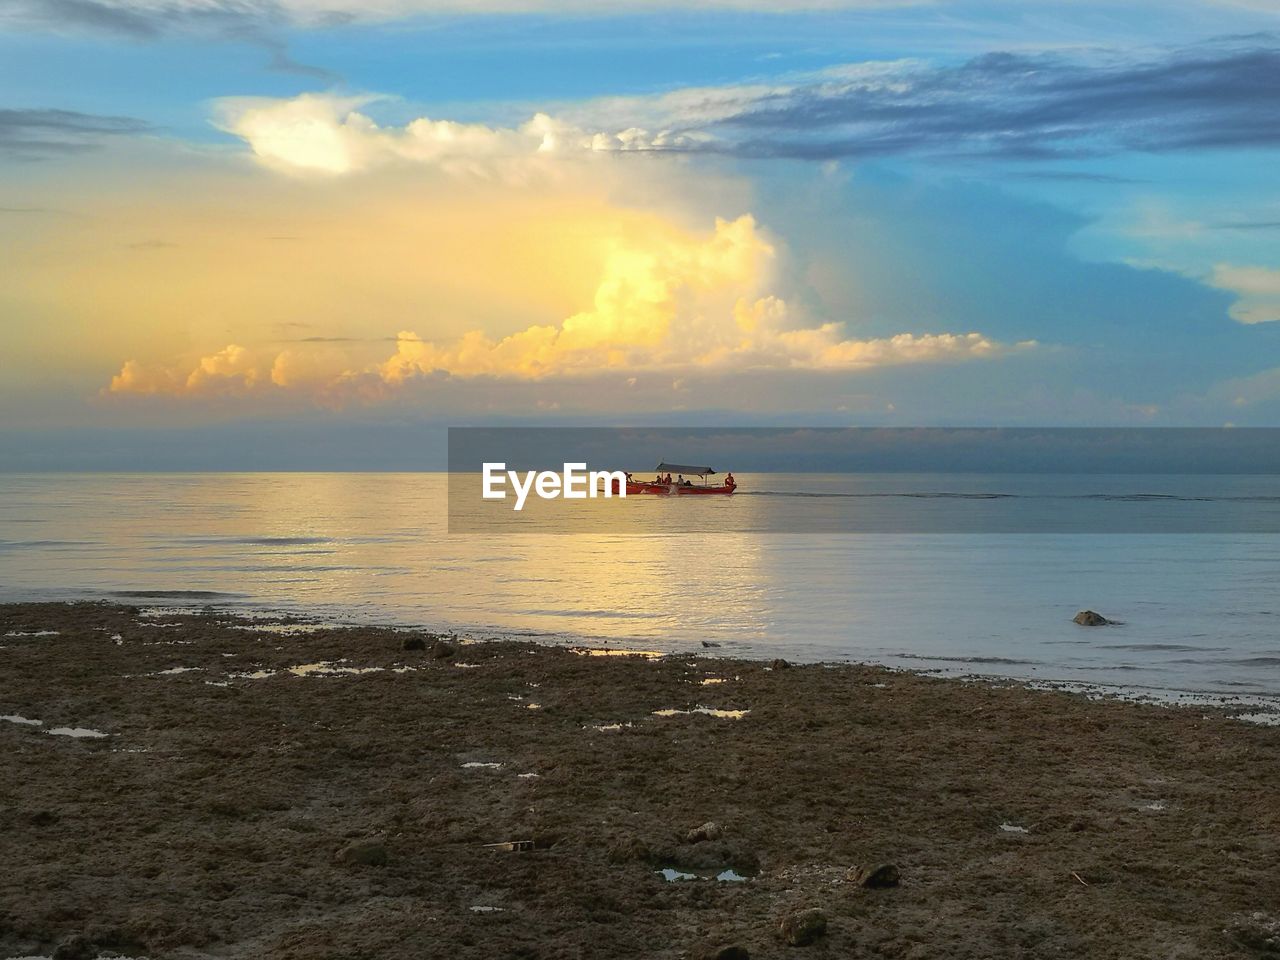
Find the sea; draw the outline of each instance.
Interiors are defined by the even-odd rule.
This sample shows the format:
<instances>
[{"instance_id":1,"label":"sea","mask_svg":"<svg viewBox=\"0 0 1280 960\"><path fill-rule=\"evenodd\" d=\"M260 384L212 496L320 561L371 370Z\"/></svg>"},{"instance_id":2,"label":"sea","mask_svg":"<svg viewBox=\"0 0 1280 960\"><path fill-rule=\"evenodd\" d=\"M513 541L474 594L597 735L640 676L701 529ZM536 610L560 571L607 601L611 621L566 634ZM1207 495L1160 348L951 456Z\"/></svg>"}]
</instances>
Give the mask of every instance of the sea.
<instances>
[{"instance_id":1,"label":"sea","mask_svg":"<svg viewBox=\"0 0 1280 960\"><path fill-rule=\"evenodd\" d=\"M212 607L253 616L283 613L339 623L424 627L476 637L518 637L559 644L812 662L868 662L947 676L993 676L1157 699L1199 697L1274 710L1280 705L1280 535L1273 533L1280 515L1280 477L885 474L746 474L733 497L630 498L590 504L602 519L627 517L566 533L551 525L451 534L445 473L0 474L0 601L113 599L155 609ZM1084 608L1121 622L1105 627L1079 627L1071 618ZM1044 518L1039 527L1001 519ZM933 519L913 526L901 520L919 515Z\"/></svg>"}]
</instances>

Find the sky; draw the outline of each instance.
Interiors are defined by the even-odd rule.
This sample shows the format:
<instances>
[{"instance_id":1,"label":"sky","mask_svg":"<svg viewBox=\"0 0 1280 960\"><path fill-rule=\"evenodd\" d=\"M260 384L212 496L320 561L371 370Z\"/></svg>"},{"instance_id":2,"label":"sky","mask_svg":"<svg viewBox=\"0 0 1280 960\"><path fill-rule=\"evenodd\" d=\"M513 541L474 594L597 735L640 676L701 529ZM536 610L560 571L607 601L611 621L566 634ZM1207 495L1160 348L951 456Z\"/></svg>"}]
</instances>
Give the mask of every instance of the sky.
<instances>
[{"instance_id":1,"label":"sky","mask_svg":"<svg viewBox=\"0 0 1280 960\"><path fill-rule=\"evenodd\" d=\"M1280 6L1271 0L799 0L621 0L0 0L0 468L227 466L255 463L380 467L404 461L405 444L465 424L1280 426Z\"/></svg>"}]
</instances>

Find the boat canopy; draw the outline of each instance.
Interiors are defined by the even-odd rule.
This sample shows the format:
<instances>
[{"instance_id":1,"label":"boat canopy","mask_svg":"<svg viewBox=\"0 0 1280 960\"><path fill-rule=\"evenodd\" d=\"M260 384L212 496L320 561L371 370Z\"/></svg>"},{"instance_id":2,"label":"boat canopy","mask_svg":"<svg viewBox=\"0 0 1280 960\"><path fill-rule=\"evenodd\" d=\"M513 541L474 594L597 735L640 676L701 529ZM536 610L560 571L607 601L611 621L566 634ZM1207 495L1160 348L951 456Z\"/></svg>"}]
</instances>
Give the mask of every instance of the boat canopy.
<instances>
[{"instance_id":1,"label":"boat canopy","mask_svg":"<svg viewBox=\"0 0 1280 960\"><path fill-rule=\"evenodd\" d=\"M703 477L715 474L717 471L709 467L673 464L663 462L658 465L656 469L658 473L666 473L683 475L688 476L698 476Z\"/></svg>"}]
</instances>

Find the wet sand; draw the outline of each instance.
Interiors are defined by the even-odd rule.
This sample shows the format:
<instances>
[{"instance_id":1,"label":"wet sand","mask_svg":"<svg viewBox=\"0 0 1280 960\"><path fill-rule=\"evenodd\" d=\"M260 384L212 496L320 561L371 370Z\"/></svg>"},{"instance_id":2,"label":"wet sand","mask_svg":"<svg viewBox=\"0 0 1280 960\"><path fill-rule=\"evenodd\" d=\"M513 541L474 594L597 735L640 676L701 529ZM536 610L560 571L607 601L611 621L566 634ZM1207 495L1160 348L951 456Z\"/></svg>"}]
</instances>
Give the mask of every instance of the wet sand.
<instances>
[{"instance_id":1,"label":"wet sand","mask_svg":"<svg viewBox=\"0 0 1280 960\"><path fill-rule=\"evenodd\" d=\"M1187 958L1280 956L1280 728L1249 725L1211 708L1171 708L1105 701L996 683L941 680L869 667L788 666L701 656L607 657L512 642L461 643L368 627L293 632L212 615L147 614L121 605L0 606L0 956L326 958L668 958L720 956ZM827 930L806 947L785 944L779 922L809 908L823 911ZM865 888L851 867L896 865L898 886Z\"/></svg>"}]
</instances>

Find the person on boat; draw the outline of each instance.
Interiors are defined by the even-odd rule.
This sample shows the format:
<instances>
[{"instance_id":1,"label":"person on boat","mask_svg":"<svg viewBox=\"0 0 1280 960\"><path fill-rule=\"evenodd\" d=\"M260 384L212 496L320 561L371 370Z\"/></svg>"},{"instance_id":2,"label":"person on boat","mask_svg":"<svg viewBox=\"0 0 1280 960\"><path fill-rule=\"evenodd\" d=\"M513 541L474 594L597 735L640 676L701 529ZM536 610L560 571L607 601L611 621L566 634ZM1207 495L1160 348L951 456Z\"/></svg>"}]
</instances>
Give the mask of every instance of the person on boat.
<instances>
[{"instance_id":1,"label":"person on boat","mask_svg":"<svg viewBox=\"0 0 1280 960\"><path fill-rule=\"evenodd\" d=\"M677 475L676 485L683 487L685 483L683 475Z\"/></svg>"},{"instance_id":2,"label":"person on boat","mask_svg":"<svg viewBox=\"0 0 1280 960\"><path fill-rule=\"evenodd\" d=\"M731 472L726 474L725 485L726 489L733 490L736 486L736 481Z\"/></svg>"}]
</instances>

